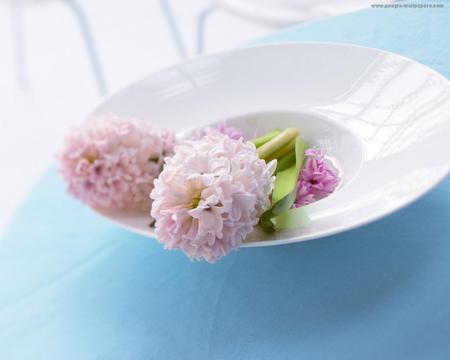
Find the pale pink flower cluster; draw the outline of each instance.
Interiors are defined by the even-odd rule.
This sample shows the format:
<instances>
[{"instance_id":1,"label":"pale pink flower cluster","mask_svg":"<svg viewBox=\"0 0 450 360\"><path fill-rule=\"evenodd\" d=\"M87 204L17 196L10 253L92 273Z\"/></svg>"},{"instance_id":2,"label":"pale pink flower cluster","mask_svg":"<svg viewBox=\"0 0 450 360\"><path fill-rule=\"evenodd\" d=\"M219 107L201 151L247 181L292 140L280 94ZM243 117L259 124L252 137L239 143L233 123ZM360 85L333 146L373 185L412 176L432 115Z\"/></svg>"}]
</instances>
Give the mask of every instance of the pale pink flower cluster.
<instances>
[{"instance_id":1,"label":"pale pink flower cluster","mask_svg":"<svg viewBox=\"0 0 450 360\"><path fill-rule=\"evenodd\" d=\"M175 142L175 135L170 131L153 126L146 122L130 118L120 118L116 116L91 119L84 125L74 129L67 137L63 149L59 154L60 166L60 172L67 183L69 193L89 205L94 207L135 208L148 209L150 205L149 194L153 188L153 181L161 172L163 165L164 157L172 153Z\"/></svg>"},{"instance_id":2,"label":"pale pink flower cluster","mask_svg":"<svg viewBox=\"0 0 450 360\"><path fill-rule=\"evenodd\" d=\"M325 197L335 191L340 181L337 171L331 164L326 161L322 150L309 149L304 152L307 157L304 165L301 171L297 185L297 192L296 199L293 206L295 208L309 204Z\"/></svg>"},{"instance_id":3,"label":"pale pink flower cluster","mask_svg":"<svg viewBox=\"0 0 450 360\"><path fill-rule=\"evenodd\" d=\"M188 139L198 140L205 136L205 135L217 133L225 135L232 139L237 140L241 138L245 139L242 133L239 129L227 125L225 120L221 120L215 127L206 127L201 129L197 129L193 130Z\"/></svg>"},{"instance_id":4,"label":"pale pink flower cluster","mask_svg":"<svg viewBox=\"0 0 450 360\"><path fill-rule=\"evenodd\" d=\"M214 262L234 249L238 248L243 240L253 229L262 213L270 207L269 197L272 191L274 182L273 174L276 162L267 163L259 158L253 143L233 139L221 134L215 133L204 136L201 140L186 140L176 146L174 156L167 159L164 169L155 183L151 196L153 203L151 214L156 221L155 227L158 240L165 244L165 249L180 249L191 259L204 259L210 262Z\"/></svg>"}]
</instances>

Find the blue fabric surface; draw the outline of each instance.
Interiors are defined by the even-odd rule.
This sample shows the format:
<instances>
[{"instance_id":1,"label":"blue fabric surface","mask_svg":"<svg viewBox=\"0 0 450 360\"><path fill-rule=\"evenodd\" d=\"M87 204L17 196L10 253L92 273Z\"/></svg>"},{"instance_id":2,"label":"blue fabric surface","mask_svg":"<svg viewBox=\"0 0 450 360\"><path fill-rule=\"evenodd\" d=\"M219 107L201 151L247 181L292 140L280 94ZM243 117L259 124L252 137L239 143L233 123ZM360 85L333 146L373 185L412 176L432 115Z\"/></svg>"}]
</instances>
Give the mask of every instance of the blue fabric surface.
<instances>
[{"instance_id":1,"label":"blue fabric surface","mask_svg":"<svg viewBox=\"0 0 450 360\"><path fill-rule=\"evenodd\" d=\"M325 359L450 359L450 178L410 206L380 221L352 231L323 239L286 246L240 250L214 265L190 262L178 252L166 252L154 241L123 231L95 215L65 194L64 187L55 171L50 171L40 182L19 211L0 241L0 359ZM450 78L450 3L443 9L372 9L286 30L267 38L264 42L311 40L347 42L387 49L423 62Z\"/></svg>"}]
</instances>

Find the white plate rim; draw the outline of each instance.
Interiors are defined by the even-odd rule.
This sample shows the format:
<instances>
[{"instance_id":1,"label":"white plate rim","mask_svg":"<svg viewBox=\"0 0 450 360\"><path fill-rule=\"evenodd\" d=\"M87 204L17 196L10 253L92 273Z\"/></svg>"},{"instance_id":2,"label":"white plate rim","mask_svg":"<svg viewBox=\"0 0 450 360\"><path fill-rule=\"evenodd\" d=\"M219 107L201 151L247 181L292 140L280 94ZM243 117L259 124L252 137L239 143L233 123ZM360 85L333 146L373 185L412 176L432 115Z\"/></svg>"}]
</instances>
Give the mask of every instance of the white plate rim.
<instances>
[{"instance_id":1,"label":"white plate rim","mask_svg":"<svg viewBox=\"0 0 450 360\"><path fill-rule=\"evenodd\" d=\"M272 48L307 44L316 45L326 45L359 48L393 56L421 67L432 73L443 81L450 87L450 80L436 70L418 61L388 50L356 44L341 42L319 41L283 41L271 43L252 44L232 49L214 52L202 55L197 55L184 61L172 64L133 80L119 90L102 98L99 103L88 112L86 118L92 117L95 113L112 99L127 91L137 83L142 80L159 74L182 65L191 63L201 59L219 57L225 55L232 55L235 53L250 50L254 48ZM424 187L421 191L416 192L411 198L395 205L390 209L381 213L338 226L328 230L318 231L312 234L305 235L300 239L296 236L291 236L281 239L268 240L249 242L243 242L240 247L258 247L284 245L332 236L341 233L353 230L375 222L407 207L421 198L441 183L450 174L450 162L446 171L433 182ZM106 215L99 209L89 206L90 210L122 228L137 234L150 238L157 239L156 234L152 231L144 231L140 229L131 229L123 224L119 221Z\"/></svg>"}]
</instances>

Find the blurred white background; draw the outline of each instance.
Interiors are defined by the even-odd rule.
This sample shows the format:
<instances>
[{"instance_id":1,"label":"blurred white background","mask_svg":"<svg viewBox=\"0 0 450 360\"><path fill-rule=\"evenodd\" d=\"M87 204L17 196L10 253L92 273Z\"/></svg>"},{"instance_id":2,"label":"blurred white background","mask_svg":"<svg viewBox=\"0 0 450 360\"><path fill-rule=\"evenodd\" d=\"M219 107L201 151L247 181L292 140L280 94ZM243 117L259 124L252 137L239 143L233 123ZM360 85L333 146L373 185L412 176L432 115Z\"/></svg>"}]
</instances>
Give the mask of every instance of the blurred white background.
<instances>
[{"instance_id":1,"label":"blurred white background","mask_svg":"<svg viewBox=\"0 0 450 360\"><path fill-rule=\"evenodd\" d=\"M61 143L65 132L74 124L80 121L102 99L82 30L87 28L79 25L89 25L100 69L103 74L108 93L112 93L141 77L180 60L180 48L176 46L165 17L167 10L159 0L77 0L0 0L0 162L1 166L0 195L0 232L41 174L54 164L54 155ZM205 29L200 46L202 52L213 52L231 48L273 31L277 27L365 7L371 2L363 0L230 0L226 1L192 0L173 0L169 4L188 53L192 55L199 46L198 38L199 16Z\"/></svg>"}]
</instances>

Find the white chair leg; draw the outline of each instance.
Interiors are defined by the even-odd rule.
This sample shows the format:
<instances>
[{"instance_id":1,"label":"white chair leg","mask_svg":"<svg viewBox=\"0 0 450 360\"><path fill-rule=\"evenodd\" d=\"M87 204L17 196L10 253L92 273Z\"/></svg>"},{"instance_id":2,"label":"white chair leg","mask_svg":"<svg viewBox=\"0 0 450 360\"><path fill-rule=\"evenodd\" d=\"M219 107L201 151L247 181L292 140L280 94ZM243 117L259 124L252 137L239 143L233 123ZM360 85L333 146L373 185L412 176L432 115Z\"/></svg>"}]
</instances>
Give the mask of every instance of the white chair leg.
<instances>
[{"instance_id":1,"label":"white chair leg","mask_svg":"<svg viewBox=\"0 0 450 360\"><path fill-rule=\"evenodd\" d=\"M85 14L79 3L75 0L64 0L68 6L74 13L78 21L80 28L87 50L88 54L99 91L101 95L105 95L107 92L107 88L105 80L101 66L98 57L93 37L91 32L89 23Z\"/></svg>"},{"instance_id":2,"label":"white chair leg","mask_svg":"<svg viewBox=\"0 0 450 360\"><path fill-rule=\"evenodd\" d=\"M216 11L218 7L217 3L213 3L213 4L209 6L199 14L197 21L197 45L196 54L200 54L204 52L205 44L205 40L206 22L208 18L212 13Z\"/></svg>"},{"instance_id":3,"label":"white chair leg","mask_svg":"<svg viewBox=\"0 0 450 360\"><path fill-rule=\"evenodd\" d=\"M28 76L25 46L24 30L23 23L23 5L24 5L22 0L10 0L11 12L11 28L13 39L13 50L16 74L17 83L19 87L23 90L29 90L29 78Z\"/></svg>"},{"instance_id":4,"label":"white chair leg","mask_svg":"<svg viewBox=\"0 0 450 360\"><path fill-rule=\"evenodd\" d=\"M187 59L188 55L185 44L183 40L177 23L171 7L169 0L160 0L160 5L168 25L169 29L177 50L180 59Z\"/></svg>"}]
</instances>

